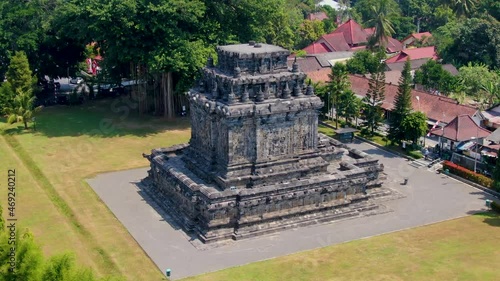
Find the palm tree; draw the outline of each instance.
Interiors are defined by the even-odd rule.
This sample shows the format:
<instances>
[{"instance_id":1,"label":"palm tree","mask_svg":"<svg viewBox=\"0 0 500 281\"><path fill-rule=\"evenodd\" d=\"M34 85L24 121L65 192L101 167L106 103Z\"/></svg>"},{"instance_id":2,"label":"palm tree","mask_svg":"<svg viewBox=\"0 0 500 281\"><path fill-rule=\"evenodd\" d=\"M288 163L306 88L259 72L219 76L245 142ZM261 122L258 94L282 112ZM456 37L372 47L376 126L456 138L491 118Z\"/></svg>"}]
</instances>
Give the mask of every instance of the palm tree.
<instances>
[{"instance_id":1,"label":"palm tree","mask_svg":"<svg viewBox=\"0 0 500 281\"><path fill-rule=\"evenodd\" d=\"M380 0L376 5L371 7L375 17L366 23L376 28L374 33L373 37L376 43L380 46L384 46L387 42L387 38L392 36L395 32L392 24L390 20L390 16L395 12L391 6L389 5L388 0Z\"/></svg>"},{"instance_id":2,"label":"palm tree","mask_svg":"<svg viewBox=\"0 0 500 281\"><path fill-rule=\"evenodd\" d=\"M488 81L483 85L482 86L482 91L486 96L486 98L488 102L488 107L491 106L500 99L500 87L499 83L496 83L492 81Z\"/></svg>"},{"instance_id":3,"label":"palm tree","mask_svg":"<svg viewBox=\"0 0 500 281\"><path fill-rule=\"evenodd\" d=\"M17 93L18 92L13 101L13 105L5 109L7 116L7 122L10 124L18 122L23 122L25 129L29 129L27 123L32 119L33 113L39 111L42 107L33 108L33 104L35 99L35 96L31 94L18 89Z\"/></svg>"},{"instance_id":4,"label":"palm tree","mask_svg":"<svg viewBox=\"0 0 500 281\"><path fill-rule=\"evenodd\" d=\"M338 128L339 105L340 107L339 101L340 97L347 91L349 90L351 86L346 65L342 63L336 63L331 69L331 73L328 75L330 80L327 87L328 91L331 93L331 97L329 96L331 103L335 108L336 116L336 127Z\"/></svg>"},{"instance_id":5,"label":"palm tree","mask_svg":"<svg viewBox=\"0 0 500 281\"><path fill-rule=\"evenodd\" d=\"M444 4L451 8L456 15L457 17L466 16L470 14L475 7L476 1L477 0L443 0L443 4Z\"/></svg>"},{"instance_id":6,"label":"palm tree","mask_svg":"<svg viewBox=\"0 0 500 281\"><path fill-rule=\"evenodd\" d=\"M338 2L339 8L338 12L338 16L337 16L339 21L338 23L339 25L345 22L351 18L352 17L350 9L351 9L351 7L350 0L339 0Z\"/></svg>"}]
</instances>

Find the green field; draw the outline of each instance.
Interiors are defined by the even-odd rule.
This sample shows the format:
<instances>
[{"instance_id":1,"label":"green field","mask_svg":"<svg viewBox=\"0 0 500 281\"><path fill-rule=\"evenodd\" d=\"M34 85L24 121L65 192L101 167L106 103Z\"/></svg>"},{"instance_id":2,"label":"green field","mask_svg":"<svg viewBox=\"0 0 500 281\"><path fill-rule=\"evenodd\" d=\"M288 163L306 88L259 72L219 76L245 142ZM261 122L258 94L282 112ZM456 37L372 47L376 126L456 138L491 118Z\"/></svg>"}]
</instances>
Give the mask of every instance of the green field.
<instances>
[{"instance_id":1,"label":"green field","mask_svg":"<svg viewBox=\"0 0 500 281\"><path fill-rule=\"evenodd\" d=\"M19 198L18 205L21 227L31 228L47 255L67 250L76 251L78 260L81 264L94 267L100 275L108 274L123 275L130 280L162 280L162 274L145 254L128 232L100 200L84 180L102 172L143 167L148 164L141 153L148 153L153 148L167 146L187 141L190 135L189 122L186 118L173 121L157 118L136 116L132 114L125 115L125 106L117 112L112 112L124 104L113 105L108 101L98 101L75 107L58 106L44 109L37 117L36 132L22 130L21 125L8 126L1 124L6 134L1 138L0 147L7 160L7 166L17 169L20 179L18 185Z\"/></svg>"},{"instance_id":2,"label":"green field","mask_svg":"<svg viewBox=\"0 0 500 281\"><path fill-rule=\"evenodd\" d=\"M0 122L0 129L4 130L4 135L0 137L0 150L1 168L16 168L18 180L17 194L17 209L20 228L30 228L46 254L50 255L67 251L74 251L80 264L94 268L99 275L123 275L129 280L164 280L162 274L121 224L100 200L84 180L99 173L147 166L149 162L141 156L154 148L167 146L188 141L190 134L188 119L168 120L146 116L126 115L124 104L112 105L110 101L102 100L75 107L58 106L44 109L37 117L36 131L23 131L20 125L7 125ZM494 261L499 259L498 243L500 236L498 217L473 216L440 224L353 242L257 263L192 278L187 280L404 280L418 279L489 280L500 279ZM5 202L6 192L1 192L0 201ZM320 130L330 134L326 128Z\"/></svg>"},{"instance_id":3,"label":"green field","mask_svg":"<svg viewBox=\"0 0 500 281\"><path fill-rule=\"evenodd\" d=\"M500 280L498 265L500 258L500 216L493 214L483 214L374 237L295 254L233 268L185 279L182 281L217 281L221 280L242 281L285 281L383 280Z\"/></svg>"}]
</instances>

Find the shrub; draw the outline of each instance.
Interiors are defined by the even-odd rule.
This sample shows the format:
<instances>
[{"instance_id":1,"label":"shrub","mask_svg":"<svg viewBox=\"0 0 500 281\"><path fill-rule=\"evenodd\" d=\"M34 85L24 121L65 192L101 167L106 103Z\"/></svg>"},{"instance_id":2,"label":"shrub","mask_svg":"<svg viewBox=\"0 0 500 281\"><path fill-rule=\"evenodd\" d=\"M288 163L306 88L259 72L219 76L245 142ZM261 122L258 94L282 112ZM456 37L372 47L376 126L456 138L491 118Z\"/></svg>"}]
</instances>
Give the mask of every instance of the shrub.
<instances>
[{"instance_id":1,"label":"shrub","mask_svg":"<svg viewBox=\"0 0 500 281\"><path fill-rule=\"evenodd\" d=\"M444 161L443 164L443 169L447 169L450 171L449 172L466 179L481 185L491 189L494 189L493 180L483 175L475 173L474 172L456 164L449 161Z\"/></svg>"},{"instance_id":2,"label":"shrub","mask_svg":"<svg viewBox=\"0 0 500 281\"><path fill-rule=\"evenodd\" d=\"M497 202L493 201L491 203L491 209L496 212L499 213L500 213L500 204L496 203Z\"/></svg>"},{"instance_id":3,"label":"shrub","mask_svg":"<svg viewBox=\"0 0 500 281\"><path fill-rule=\"evenodd\" d=\"M421 152L417 150L413 151L409 151L407 154L411 157L416 159L420 159L424 157L423 156Z\"/></svg>"}]
</instances>

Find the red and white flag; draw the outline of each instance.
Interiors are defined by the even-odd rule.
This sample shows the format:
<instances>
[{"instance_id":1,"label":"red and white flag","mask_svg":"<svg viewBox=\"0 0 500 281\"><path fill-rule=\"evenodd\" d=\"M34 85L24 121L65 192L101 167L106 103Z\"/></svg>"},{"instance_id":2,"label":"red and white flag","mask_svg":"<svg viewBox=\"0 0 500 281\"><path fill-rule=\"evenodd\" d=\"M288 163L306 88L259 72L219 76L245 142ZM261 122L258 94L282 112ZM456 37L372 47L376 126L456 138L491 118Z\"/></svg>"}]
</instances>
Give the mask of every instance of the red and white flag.
<instances>
[{"instance_id":1,"label":"red and white flag","mask_svg":"<svg viewBox=\"0 0 500 281\"><path fill-rule=\"evenodd\" d=\"M438 125L439 124L439 120L438 119L426 136L429 137L430 137L431 133Z\"/></svg>"}]
</instances>

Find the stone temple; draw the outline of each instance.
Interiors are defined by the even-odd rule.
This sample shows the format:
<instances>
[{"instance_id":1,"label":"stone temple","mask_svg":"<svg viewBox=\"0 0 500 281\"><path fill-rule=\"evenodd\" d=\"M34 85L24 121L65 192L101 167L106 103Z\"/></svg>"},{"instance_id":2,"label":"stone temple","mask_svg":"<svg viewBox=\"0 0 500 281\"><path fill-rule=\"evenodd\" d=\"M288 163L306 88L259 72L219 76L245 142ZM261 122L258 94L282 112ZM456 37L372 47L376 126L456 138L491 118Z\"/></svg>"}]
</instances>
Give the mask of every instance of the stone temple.
<instances>
[{"instance_id":1,"label":"stone temple","mask_svg":"<svg viewBox=\"0 0 500 281\"><path fill-rule=\"evenodd\" d=\"M292 69L287 68L287 58L291 52L278 46L251 43L217 47L218 61L216 66L211 58L201 72L201 79L189 93L192 132L189 143L166 148L153 149L151 154L144 156L150 160L151 169L143 182L147 193L187 232L206 243L230 239L236 240L277 231L283 229L320 223L357 215L361 212L378 208L377 204L371 203L371 188L380 186L384 167L375 159L363 152L351 149L339 142L318 132L318 111L324 104L314 93L312 86L306 84L306 76L294 62Z\"/></svg>"}]
</instances>

